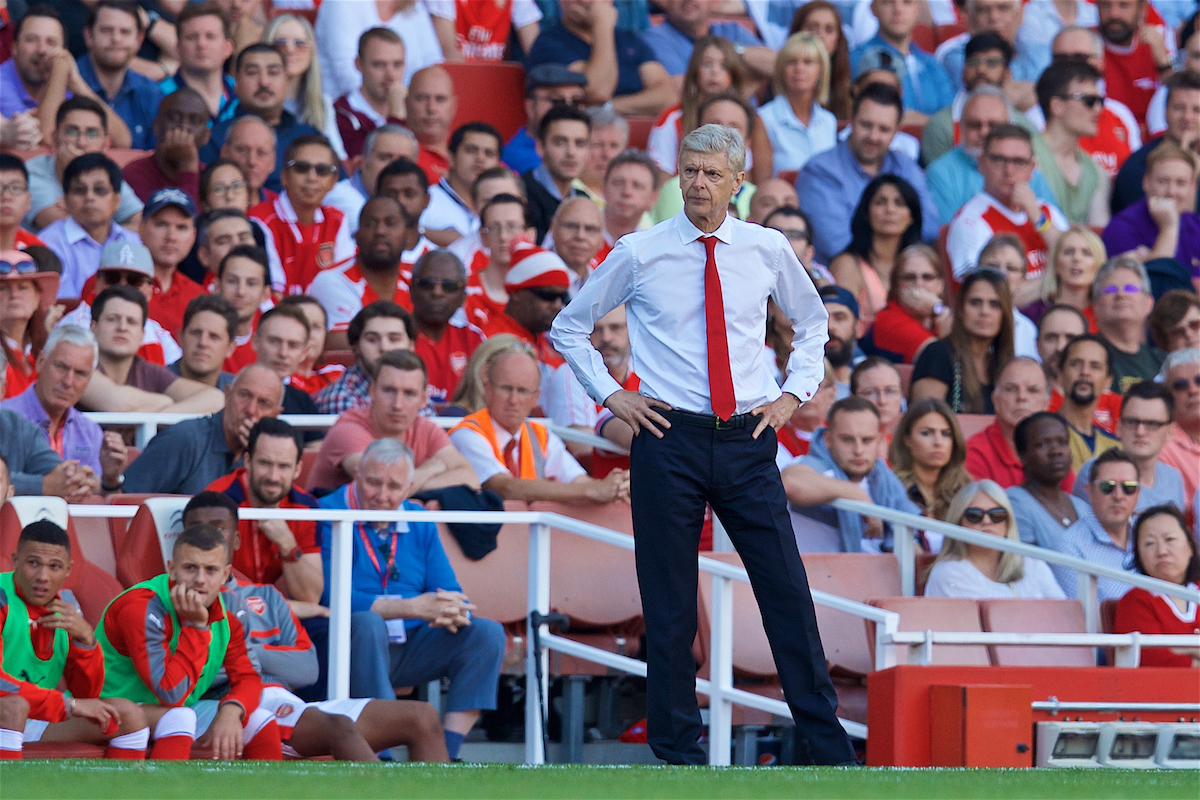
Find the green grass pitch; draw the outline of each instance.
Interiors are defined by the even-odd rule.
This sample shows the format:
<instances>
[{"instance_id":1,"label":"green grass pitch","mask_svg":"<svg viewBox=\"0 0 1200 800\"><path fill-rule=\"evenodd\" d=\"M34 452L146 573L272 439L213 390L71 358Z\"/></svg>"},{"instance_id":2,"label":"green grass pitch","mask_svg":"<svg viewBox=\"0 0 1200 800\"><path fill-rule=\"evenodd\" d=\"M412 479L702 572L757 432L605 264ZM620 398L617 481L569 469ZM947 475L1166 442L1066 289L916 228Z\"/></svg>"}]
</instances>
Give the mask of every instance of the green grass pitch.
<instances>
[{"instance_id":1,"label":"green grass pitch","mask_svg":"<svg viewBox=\"0 0 1200 800\"><path fill-rule=\"evenodd\" d=\"M167 764L65 761L30 762L0 765L0 798L85 798L89 800L151 798L303 800L307 798L604 798L855 798L1004 798L1149 798L1159 800L1200 798L1200 773L1193 771L1043 770L719 768L548 766L534 769L513 765L363 765L299 762L276 764L211 764L195 762Z\"/></svg>"}]
</instances>

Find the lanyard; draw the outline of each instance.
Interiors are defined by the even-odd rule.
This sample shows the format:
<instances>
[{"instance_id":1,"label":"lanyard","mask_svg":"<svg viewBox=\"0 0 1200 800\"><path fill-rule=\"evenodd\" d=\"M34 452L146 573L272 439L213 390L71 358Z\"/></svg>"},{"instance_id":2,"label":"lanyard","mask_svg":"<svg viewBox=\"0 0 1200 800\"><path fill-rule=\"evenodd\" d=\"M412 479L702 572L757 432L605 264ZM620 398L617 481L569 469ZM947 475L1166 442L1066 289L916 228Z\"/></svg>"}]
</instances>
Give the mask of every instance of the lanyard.
<instances>
[{"instance_id":1,"label":"lanyard","mask_svg":"<svg viewBox=\"0 0 1200 800\"><path fill-rule=\"evenodd\" d=\"M388 555L388 559L385 567L381 567L376 551L377 547L365 530L365 526L361 523L355 523L355 528L359 535L375 570L380 574L384 592L386 595L390 576L394 568L398 541L398 531L393 529L391 543ZM348 507L353 510L358 508L356 490L352 484L347 494Z\"/></svg>"}]
</instances>

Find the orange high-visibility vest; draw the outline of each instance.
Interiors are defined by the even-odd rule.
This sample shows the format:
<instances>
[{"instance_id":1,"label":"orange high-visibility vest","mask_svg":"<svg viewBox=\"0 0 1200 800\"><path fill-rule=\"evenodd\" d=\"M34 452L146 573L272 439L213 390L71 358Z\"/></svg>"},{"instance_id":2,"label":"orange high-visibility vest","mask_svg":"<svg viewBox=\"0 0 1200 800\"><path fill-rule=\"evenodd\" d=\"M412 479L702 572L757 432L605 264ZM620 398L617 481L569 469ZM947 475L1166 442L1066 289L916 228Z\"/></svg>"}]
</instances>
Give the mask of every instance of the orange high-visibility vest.
<instances>
[{"instance_id":1,"label":"orange high-visibility vest","mask_svg":"<svg viewBox=\"0 0 1200 800\"><path fill-rule=\"evenodd\" d=\"M549 433L545 425L527 420L523 425L524 432L519 441L517 463L518 475L513 476L522 479L544 479L544 469ZM499 463L505 464L505 460L496 438L493 422L489 411L485 408L464 418L462 422L451 429L451 433L462 429L471 430L481 436L492 445L494 456ZM538 447L532 446L535 440Z\"/></svg>"}]
</instances>

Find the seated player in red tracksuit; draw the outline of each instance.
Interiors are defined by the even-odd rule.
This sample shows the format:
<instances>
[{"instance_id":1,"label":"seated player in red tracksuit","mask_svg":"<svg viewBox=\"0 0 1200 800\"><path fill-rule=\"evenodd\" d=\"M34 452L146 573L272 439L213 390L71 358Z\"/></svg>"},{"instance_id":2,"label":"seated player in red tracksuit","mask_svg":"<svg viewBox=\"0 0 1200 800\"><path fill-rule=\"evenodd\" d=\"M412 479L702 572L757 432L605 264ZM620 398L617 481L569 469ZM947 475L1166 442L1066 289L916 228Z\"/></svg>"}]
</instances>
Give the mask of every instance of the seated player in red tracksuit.
<instances>
[{"instance_id":1,"label":"seated player in red tracksuit","mask_svg":"<svg viewBox=\"0 0 1200 800\"><path fill-rule=\"evenodd\" d=\"M0 759L21 759L24 742L74 742L106 745L106 758L137 760L144 759L149 733L141 708L126 700L98 700L105 677L103 654L92 629L78 609L71 592L61 589L71 572L70 539L64 530L49 520L39 520L25 527L18 539L12 572L0 573L0 648L3 652L3 667L0 671ZM56 688L65 680L67 693Z\"/></svg>"},{"instance_id":2,"label":"seated player in red tracksuit","mask_svg":"<svg viewBox=\"0 0 1200 800\"><path fill-rule=\"evenodd\" d=\"M102 697L123 697L141 705L153 730L151 759L186 760L198 735L202 745L211 745L215 759L281 760L279 730L272 713L259 707L263 681L247 654L244 629L235 616L226 612L220 589L230 576L229 551L223 534L213 526L201 525L185 529L175 541L166 573L127 589L108 606L96 634L104 651L106 673ZM229 691L222 700L200 700L223 668L228 679Z\"/></svg>"},{"instance_id":3,"label":"seated player in red tracksuit","mask_svg":"<svg viewBox=\"0 0 1200 800\"><path fill-rule=\"evenodd\" d=\"M290 602L273 586L253 583L232 575L223 588L223 600L230 615L238 618L246 632L248 653L258 667L265 685L260 706L273 712L279 725L285 753L292 756L311 757L330 755L337 760L376 761L378 752L405 745L411 761L448 762L444 732L437 712L428 702L358 698L307 703L289 690L313 684L318 678L318 661L311 641L292 608L310 616L328 611L315 603ZM184 526L210 525L222 531L231 553L239 548L238 506L229 495L211 490L198 493L185 507L182 518ZM209 697L221 695L226 687L219 684L210 689Z\"/></svg>"}]
</instances>

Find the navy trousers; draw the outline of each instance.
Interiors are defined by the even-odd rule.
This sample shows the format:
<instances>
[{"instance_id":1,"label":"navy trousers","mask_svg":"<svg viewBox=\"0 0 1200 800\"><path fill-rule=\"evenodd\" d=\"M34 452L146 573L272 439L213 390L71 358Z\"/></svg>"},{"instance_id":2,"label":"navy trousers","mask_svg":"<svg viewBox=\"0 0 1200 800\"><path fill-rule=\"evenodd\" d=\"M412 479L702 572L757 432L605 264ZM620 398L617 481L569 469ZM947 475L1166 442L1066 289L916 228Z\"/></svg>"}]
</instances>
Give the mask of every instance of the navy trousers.
<instances>
[{"instance_id":1,"label":"navy trousers","mask_svg":"<svg viewBox=\"0 0 1200 800\"><path fill-rule=\"evenodd\" d=\"M692 648L697 629L698 546L706 503L711 505L725 527L748 572L787 701L795 721L798 741L806 745L812 763L826 765L855 763L855 751L836 717L837 698L827 669L806 574L795 543L780 475L775 463L777 440L770 427L756 441L751 435L760 418L742 414L716 428L716 417L673 411L664 413L672 425L661 440L645 431L634 438L631 448L631 493L637 569L646 627L648 740L656 756L672 764L704 764L706 757L697 740L703 729L694 686L696 671Z\"/></svg>"}]
</instances>

